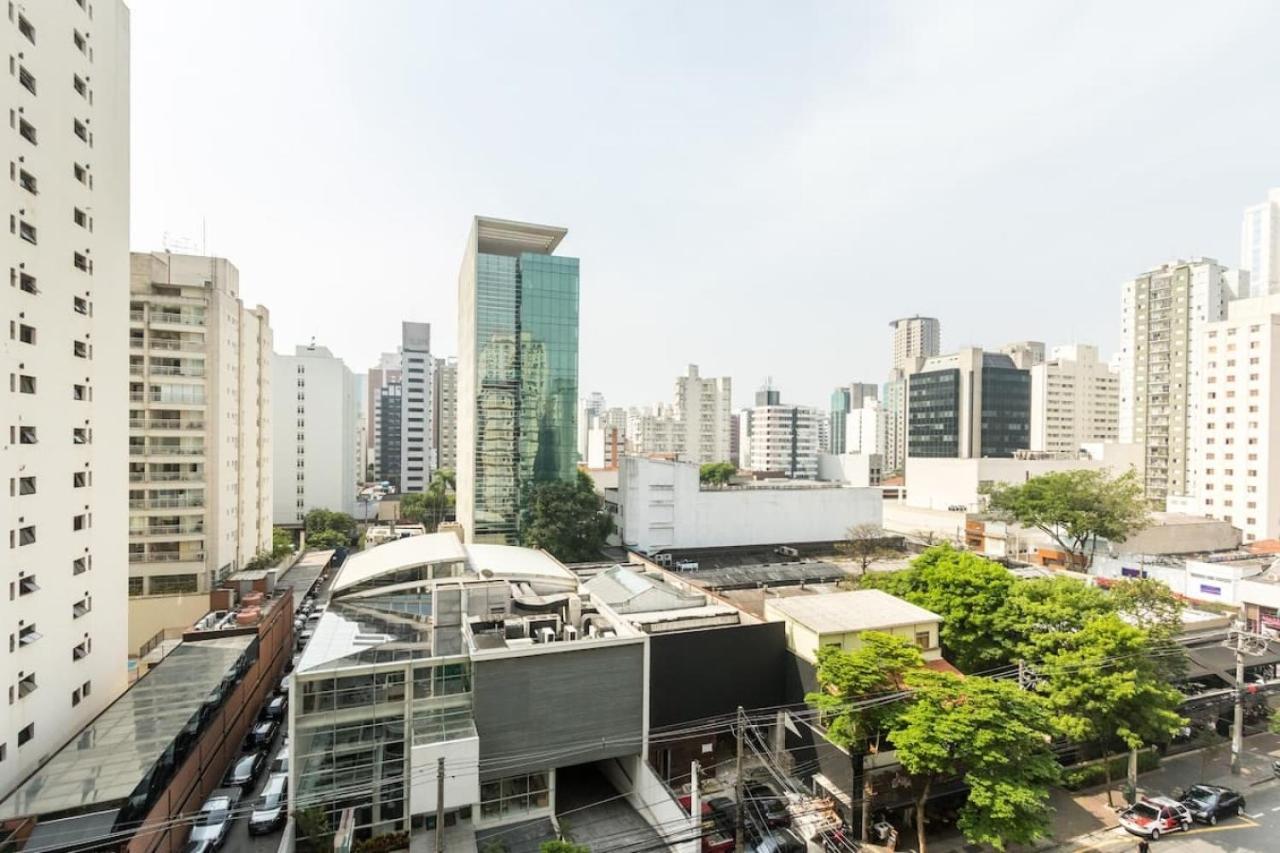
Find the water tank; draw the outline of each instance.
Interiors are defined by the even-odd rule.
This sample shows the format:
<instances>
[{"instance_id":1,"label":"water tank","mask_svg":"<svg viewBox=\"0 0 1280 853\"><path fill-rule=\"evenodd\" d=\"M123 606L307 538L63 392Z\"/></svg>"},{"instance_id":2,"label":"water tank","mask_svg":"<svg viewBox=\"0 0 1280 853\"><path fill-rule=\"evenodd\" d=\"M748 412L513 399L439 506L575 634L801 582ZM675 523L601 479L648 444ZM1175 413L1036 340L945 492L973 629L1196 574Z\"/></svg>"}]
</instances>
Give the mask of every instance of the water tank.
<instances>
[{"instance_id":1,"label":"water tank","mask_svg":"<svg viewBox=\"0 0 1280 853\"><path fill-rule=\"evenodd\" d=\"M255 607L261 604L264 595L260 592L252 592L243 596L241 603L247 607Z\"/></svg>"},{"instance_id":2,"label":"water tank","mask_svg":"<svg viewBox=\"0 0 1280 853\"><path fill-rule=\"evenodd\" d=\"M242 626L255 624L259 620L261 613L260 607L247 607L236 613L236 623Z\"/></svg>"}]
</instances>

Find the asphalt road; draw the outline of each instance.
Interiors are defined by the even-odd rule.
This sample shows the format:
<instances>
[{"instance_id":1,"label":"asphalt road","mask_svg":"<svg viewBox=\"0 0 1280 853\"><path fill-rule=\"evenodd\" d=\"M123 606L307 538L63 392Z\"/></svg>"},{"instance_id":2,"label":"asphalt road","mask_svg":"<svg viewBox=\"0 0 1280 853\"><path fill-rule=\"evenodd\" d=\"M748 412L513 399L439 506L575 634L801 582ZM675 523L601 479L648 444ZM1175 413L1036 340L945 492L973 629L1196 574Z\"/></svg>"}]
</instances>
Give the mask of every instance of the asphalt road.
<instances>
[{"instance_id":1,"label":"asphalt road","mask_svg":"<svg viewBox=\"0 0 1280 853\"><path fill-rule=\"evenodd\" d=\"M1211 827L1198 824L1190 831L1163 836L1159 841L1151 843L1152 853L1271 853L1280 849L1280 780L1270 779L1251 787L1242 788L1247 804L1247 816L1220 821L1217 826ZM1067 848L1075 853L1137 851L1139 838L1119 829L1113 829L1097 835L1086 843Z\"/></svg>"}]
</instances>

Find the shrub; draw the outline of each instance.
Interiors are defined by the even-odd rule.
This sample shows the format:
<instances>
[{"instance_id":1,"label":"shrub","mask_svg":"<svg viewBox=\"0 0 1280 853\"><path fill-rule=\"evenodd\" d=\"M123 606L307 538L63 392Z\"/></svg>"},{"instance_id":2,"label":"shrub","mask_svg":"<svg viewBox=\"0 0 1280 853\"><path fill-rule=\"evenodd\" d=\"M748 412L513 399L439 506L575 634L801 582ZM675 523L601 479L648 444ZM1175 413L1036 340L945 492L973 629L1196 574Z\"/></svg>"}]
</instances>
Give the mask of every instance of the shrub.
<instances>
[{"instance_id":1,"label":"shrub","mask_svg":"<svg viewBox=\"0 0 1280 853\"><path fill-rule=\"evenodd\" d=\"M1102 784L1106 781L1106 768L1101 759L1063 770L1062 786L1068 790L1074 791ZM1157 768L1160 763L1159 754L1153 749L1146 749L1138 753L1138 772L1143 773ZM1111 766L1111 776L1113 780L1123 779L1127 773L1128 763L1128 754L1121 754L1108 759Z\"/></svg>"}]
</instances>

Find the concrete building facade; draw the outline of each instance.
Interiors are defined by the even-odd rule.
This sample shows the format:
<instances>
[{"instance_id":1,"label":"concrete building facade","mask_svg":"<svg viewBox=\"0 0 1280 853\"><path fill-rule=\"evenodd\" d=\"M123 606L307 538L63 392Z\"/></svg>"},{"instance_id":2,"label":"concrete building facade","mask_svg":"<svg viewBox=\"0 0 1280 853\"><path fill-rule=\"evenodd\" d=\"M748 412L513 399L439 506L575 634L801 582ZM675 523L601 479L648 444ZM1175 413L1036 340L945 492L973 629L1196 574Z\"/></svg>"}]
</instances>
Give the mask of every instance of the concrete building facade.
<instances>
[{"instance_id":1,"label":"concrete building facade","mask_svg":"<svg viewBox=\"0 0 1280 853\"><path fill-rule=\"evenodd\" d=\"M1280 292L1280 187L1269 190L1266 201L1245 209L1242 226L1241 259L1241 269L1249 274L1249 295L1258 296Z\"/></svg>"},{"instance_id":2,"label":"concrete building facade","mask_svg":"<svg viewBox=\"0 0 1280 853\"><path fill-rule=\"evenodd\" d=\"M434 445L436 452L437 468L456 472L457 460L457 373L458 367L456 357L437 358L435 369L435 387L433 395L434 413L433 419Z\"/></svg>"},{"instance_id":3,"label":"concrete building facade","mask_svg":"<svg viewBox=\"0 0 1280 853\"><path fill-rule=\"evenodd\" d=\"M1009 355L985 352L981 348L966 347L955 353L928 359L920 371L907 378L908 457L960 458L1011 457L1016 451L1028 449L1030 438L1030 372L1017 368Z\"/></svg>"},{"instance_id":4,"label":"concrete building facade","mask_svg":"<svg viewBox=\"0 0 1280 853\"><path fill-rule=\"evenodd\" d=\"M166 253L133 253L130 273L129 550L130 638L132 650L161 630L186 624L206 611L211 588L271 546L273 477L272 450L272 331L265 307L246 308L239 296L238 270L227 259Z\"/></svg>"},{"instance_id":5,"label":"concrete building facade","mask_svg":"<svg viewBox=\"0 0 1280 853\"><path fill-rule=\"evenodd\" d=\"M400 468L400 491L420 493L425 491L435 465L434 432L434 405L433 401L435 361L430 352L430 325L426 323L403 322L401 356L402 360Z\"/></svg>"},{"instance_id":6,"label":"concrete building facade","mask_svg":"<svg viewBox=\"0 0 1280 853\"><path fill-rule=\"evenodd\" d=\"M820 423L826 420L826 415L814 407L785 405L778 403L759 405L743 412L747 443L740 437L740 466L758 472L773 472L791 479L815 479L817 475L817 463L820 450ZM781 399L774 396L767 399Z\"/></svg>"},{"instance_id":7,"label":"concrete building facade","mask_svg":"<svg viewBox=\"0 0 1280 853\"><path fill-rule=\"evenodd\" d=\"M553 255L567 229L477 216L472 225L459 276L458 434L457 515L468 542L510 543L517 537L520 514L531 488L538 482L577 478L578 322L579 294L578 258Z\"/></svg>"},{"instance_id":8,"label":"concrete building facade","mask_svg":"<svg viewBox=\"0 0 1280 853\"><path fill-rule=\"evenodd\" d=\"M1201 360L1203 334L1206 324L1226 318L1228 303L1248 291L1248 275L1233 271L1211 259L1203 258L1187 261L1174 261L1148 271L1123 285L1120 364L1120 441L1138 443L1146 449L1142 474L1146 493L1153 505L1163 508L1170 498L1183 498L1197 494L1190 459L1200 416L1195 405L1203 379Z\"/></svg>"},{"instance_id":9,"label":"concrete building facade","mask_svg":"<svg viewBox=\"0 0 1280 853\"><path fill-rule=\"evenodd\" d=\"M276 524L299 525L311 509L326 509L354 514L358 478L352 454L356 438L353 373L325 347L314 344L297 346L292 355L272 354L274 487L273 516Z\"/></svg>"},{"instance_id":10,"label":"concrete building facade","mask_svg":"<svg viewBox=\"0 0 1280 853\"><path fill-rule=\"evenodd\" d=\"M78 3L13 3L0 21L0 47L10 60L1 96L10 120L0 143L9 183L3 198L9 224L0 257L8 279L0 294L7 332L0 340L0 361L7 376L0 447L0 510L7 533L2 562L11 592L1 605L11 645L2 670L12 699L0 713L0 793L6 792L110 704L126 685L127 642L120 625L127 617L128 543L127 467L129 212L130 184L129 11L121 0L100 0L93 15Z\"/></svg>"},{"instance_id":11,"label":"concrete building facade","mask_svg":"<svg viewBox=\"0 0 1280 853\"><path fill-rule=\"evenodd\" d=\"M1031 450L1075 453L1083 443L1119 441L1119 374L1105 362L1099 360L1096 346L1076 345L1054 347L1046 361L1031 368Z\"/></svg>"},{"instance_id":12,"label":"concrete building facade","mask_svg":"<svg viewBox=\"0 0 1280 853\"><path fill-rule=\"evenodd\" d=\"M851 412L863 409L869 400L877 400L879 389L873 384L856 382L845 386L836 387L830 397L830 412L829 441L821 452L836 454L855 451L848 450L845 444L848 418Z\"/></svg>"},{"instance_id":13,"label":"concrete building facade","mask_svg":"<svg viewBox=\"0 0 1280 853\"><path fill-rule=\"evenodd\" d=\"M889 378L883 389L885 441L884 452L884 466L887 473L900 472L904 467L908 445L907 399L908 395L907 377L920 370L927 359L938 355L941 351L940 322L935 318L915 316L892 321L890 325L893 331L892 346L892 364Z\"/></svg>"},{"instance_id":14,"label":"concrete building facade","mask_svg":"<svg viewBox=\"0 0 1280 853\"><path fill-rule=\"evenodd\" d=\"M690 364L686 375L676 378L672 410L677 423L677 450L681 459L699 464L729 461L731 453L731 430L732 382L730 377L703 378L699 374L698 366Z\"/></svg>"},{"instance_id":15,"label":"concrete building facade","mask_svg":"<svg viewBox=\"0 0 1280 853\"><path fill-rule=\"evenodd\" d=\"M1230 302L1227 319L1206 324L1202 338L1200 361L1204 370L1197 405L1203 419L1199 440L1191 448L1192 469L1197 483L1198 509L1206 515L1227 521L1242 530L1245 541L1280 538L1280 293Z\"/></svg>"}]
</instances>

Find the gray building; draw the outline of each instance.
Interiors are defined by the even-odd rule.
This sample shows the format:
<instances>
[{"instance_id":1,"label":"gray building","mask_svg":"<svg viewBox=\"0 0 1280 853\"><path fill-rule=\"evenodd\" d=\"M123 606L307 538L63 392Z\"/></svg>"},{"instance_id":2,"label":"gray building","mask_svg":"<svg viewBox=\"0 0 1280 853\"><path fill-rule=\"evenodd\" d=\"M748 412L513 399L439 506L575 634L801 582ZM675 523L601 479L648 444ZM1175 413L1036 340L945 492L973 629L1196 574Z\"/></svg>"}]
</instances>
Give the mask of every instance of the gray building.
<instances>
[{"instance_id":1,"label":"gray building","mask_svg":"<svg viewBox=\"0 0 1280 853\"><path fill-rule=\"evenodd\" d=\"M456 472L457 462L457 359L450 357L436 360L435 373L435 387L433 396L434 408L433 428L436 465L438 469Z\"/></svg>"},{"instance_id":2,"label":"gray building","mask_svg":"<svg viewBox=\"0 0 1280 853\"><path fill-rule=\"evenodd\" d=\"M948 355L927 359L921 370L907 377L908 456L944 458L1009 458L1018 450L1029 449L1031 381L1030 372L1017 367L1010 356L970 347Z\"/></svg>"},{"instance_id":3,"label":"gray building","mask_svg":"<svg viewBox=\"0 0 1280 853\"><path fill-rule=\"evenodd\" d=\"M873 384L856 382L845 386L839 386L833 392L830 399L830 414L829 445L823 449L823 453L841 454L846 452L846 427L849 413L863 408L868 400L878 399L878 388Z\"/></svg>"},{"instance_id":4,"label":"gray building","mask_svg":"<svg viewBox=\"0 0 1280 853\"><path fill-rule=\"evenodd\" d=\"M401 350L402 372L400 434L400 492L425 492L434 465L433 430L434 410L433 402L435 361L430 353L430 324L403 321Z\"/></svg>"},{"instance_id":5,"label":"gray building","mask_svg":"<svg viewBox=\"0 0 1280 853\"><path fill-rule=\"evenodd\" d=\"M380 418L377 451L377 468L380 479L391 482L399 491L401 480L402 441L402 385L398 380L384 383L379 393Z\"/></svg>"}]
</instances>

